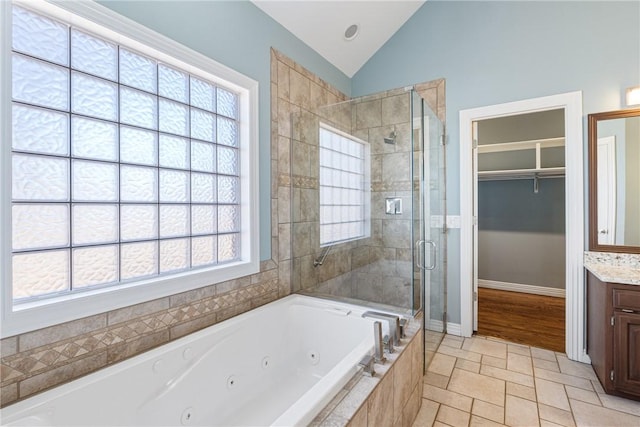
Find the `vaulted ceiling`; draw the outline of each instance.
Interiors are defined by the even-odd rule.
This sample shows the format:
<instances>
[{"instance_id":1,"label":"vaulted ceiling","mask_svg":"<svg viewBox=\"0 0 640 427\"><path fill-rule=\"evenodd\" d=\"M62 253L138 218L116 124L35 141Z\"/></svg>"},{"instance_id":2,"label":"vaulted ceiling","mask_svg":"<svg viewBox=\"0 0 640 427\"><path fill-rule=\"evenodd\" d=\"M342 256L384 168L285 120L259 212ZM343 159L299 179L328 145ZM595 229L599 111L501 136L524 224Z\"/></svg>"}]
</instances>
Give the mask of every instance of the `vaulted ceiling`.
<instances>
[{"instance_id":1,"label":"vaulted ceiling","mask_svg":"<svg viewBox=\"0 0 640 427\"><path fill-rule=\"evenodd\" d=\"M349 77L353 76L374 54L422 5L427 0L370 0L348 1L326 0L253 0L254 4L283 26ZM344 35L353 33L353 26L350 33L346 30L353 25L357 25L357 31L354 37L350 40Z\"/></svg>"}]
</instances>

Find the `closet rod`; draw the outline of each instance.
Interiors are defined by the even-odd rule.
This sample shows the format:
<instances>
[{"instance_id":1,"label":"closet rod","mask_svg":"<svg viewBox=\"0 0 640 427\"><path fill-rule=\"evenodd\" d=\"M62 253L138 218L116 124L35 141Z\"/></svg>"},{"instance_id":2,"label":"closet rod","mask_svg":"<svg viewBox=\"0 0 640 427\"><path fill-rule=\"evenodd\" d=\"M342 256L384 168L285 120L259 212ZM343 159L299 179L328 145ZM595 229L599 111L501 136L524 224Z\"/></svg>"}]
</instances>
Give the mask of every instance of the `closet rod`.
<instances>
[{"instance_id":1,"label":"closet rod","mask_svg":"<svg viewBox=\"0 0 640 427\"><path fill-rule=\"evenodd\" d=\"M532 175L516 175L510 176L506 175L486 176L478 176L478 181L493 181L512 180L516 180L535 179L537 175L530 174ZM565 178L565 174L554 174L552 175L538 175L537 178L540 179L552 179Z\"/></svg>"}]
</instances>

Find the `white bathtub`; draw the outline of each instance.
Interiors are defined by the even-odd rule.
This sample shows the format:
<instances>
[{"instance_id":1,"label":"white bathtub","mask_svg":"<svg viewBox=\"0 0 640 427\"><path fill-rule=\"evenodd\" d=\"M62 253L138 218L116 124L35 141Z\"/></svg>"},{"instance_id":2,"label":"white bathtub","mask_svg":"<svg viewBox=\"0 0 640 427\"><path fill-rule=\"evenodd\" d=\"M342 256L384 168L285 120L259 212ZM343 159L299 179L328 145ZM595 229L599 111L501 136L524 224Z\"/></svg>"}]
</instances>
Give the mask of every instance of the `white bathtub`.
<instances>
[{"instance_id":1,"label":"white bathtub","mask_svg":"<svg viewBox=\"0 0 640 427\"><path fill-rule=\"evenodd\" d=\"M299 295L292 295L182 338L140 355L2 409L0 417L1 425L18 426L53 425L57 426L136 425L142 426L191 425L226 426L241 425L254 426L277 425L288 426L308 424L357 371L358 362L373 350L373 320L360 318L365 308Z\"/></svg>"}]
</instances>

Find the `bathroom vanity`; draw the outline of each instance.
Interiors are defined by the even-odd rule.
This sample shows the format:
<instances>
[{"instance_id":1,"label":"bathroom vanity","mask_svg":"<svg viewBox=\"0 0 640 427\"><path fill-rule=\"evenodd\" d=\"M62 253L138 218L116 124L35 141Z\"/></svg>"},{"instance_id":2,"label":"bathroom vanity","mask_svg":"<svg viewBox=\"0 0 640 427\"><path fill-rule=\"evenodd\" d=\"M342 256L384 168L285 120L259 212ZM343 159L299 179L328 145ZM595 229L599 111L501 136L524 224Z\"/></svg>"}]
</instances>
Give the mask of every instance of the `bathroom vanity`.
<instances>
[{"instance_id":1,"label":"bathroom vanity","mask_svg":"<svg viewBox=\"0 0 640 427\"><path fill-rule=\"evenodd\" d=\"M606 393L612 394L640 401L640 109L628 109L589 115L589 252L585 253L584 265L587 270L587 351L596 374Z\"/></svg>"},{"instance_id":2,"label":"bathroom vanity","mask_svg":"<svg viewBox=\"0 0 640 427\"><path fill-rule=\"evenodd\" d=\"M587 328L588 332L587 343L587 351L596 374L606 392L640 401L640 270L628 269L595 264L590 264L587 276ZM637 275L638 284L617 283L613 281L602 281L602 277L611 280L624 281L602 274L612 270L627 271L629 275Z\"/></svg>"}]
</instances>

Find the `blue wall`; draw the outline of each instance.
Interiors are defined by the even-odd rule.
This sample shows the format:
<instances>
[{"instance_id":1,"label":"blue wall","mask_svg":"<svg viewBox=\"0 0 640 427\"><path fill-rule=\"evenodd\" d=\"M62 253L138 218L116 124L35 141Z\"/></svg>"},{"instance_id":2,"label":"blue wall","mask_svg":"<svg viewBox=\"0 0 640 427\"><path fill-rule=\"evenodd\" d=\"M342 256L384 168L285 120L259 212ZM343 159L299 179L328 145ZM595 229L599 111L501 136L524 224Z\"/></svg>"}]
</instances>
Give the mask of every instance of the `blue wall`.
<instances>
[{"instance_id":1,"label":"blue wall","mask_svg":"<svg viewBox=\"0 0 640 427\"><path fill-rule=\"evenodd\" d=\"M277 49L348 95L351 91L349 78L251 3L246 1L100 1L101 4L225 65L258 81L260 101L259 135L260 143L259 163L260 171L260 252L262 261L271 258L270 181L270 46Z\"/></svg>"},{"instance_id":2,"label":"blue wall","mask_svg":"<svg viewBox=\"0 0 640 427\"><path fill-rule=\"evenodd\" d=\"M583 91L584 134L586 147L586 114L623 108L624 88L640 84L640 2L544 2L440 1L428 0L416 13L367 63L352 79L352 96L358 96L444 77L446 82L447 131L449 138L447 161L448 208L451 215L459 215L459 110L574 91ZM450 322L459 323L459 230L452 230L449 239L449 294Z\"/></svg>"}]
</instances>

